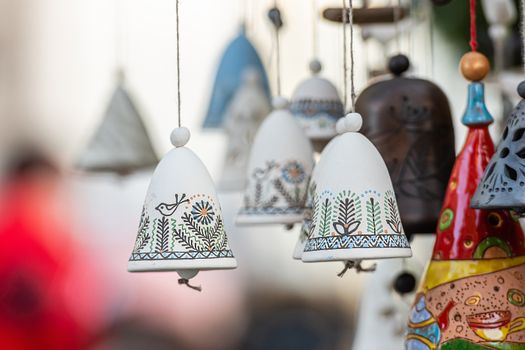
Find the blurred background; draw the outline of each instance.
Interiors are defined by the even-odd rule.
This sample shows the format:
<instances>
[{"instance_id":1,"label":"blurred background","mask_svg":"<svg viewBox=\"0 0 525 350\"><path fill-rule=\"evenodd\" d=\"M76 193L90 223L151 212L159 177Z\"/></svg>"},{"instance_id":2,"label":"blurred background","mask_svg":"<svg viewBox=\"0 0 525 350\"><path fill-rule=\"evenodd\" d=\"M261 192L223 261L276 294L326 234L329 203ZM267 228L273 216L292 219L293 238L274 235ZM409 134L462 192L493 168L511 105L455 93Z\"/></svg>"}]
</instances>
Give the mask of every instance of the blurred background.
<instances>
[{"instance_id":1,"label":"blurred background","mask_svg":"<svg viewBox=\"0 0 525 350\"><path fill-rule=\"evenodd\" d=\"M233 223L242 199L242 192L219 192L230 243L240 267L234 271L201 272L195 280L204 290L200 293L178 285L175 273L130 274L126 270L152 168L125 176L110 174L88 174L77 171L74 165L102 119L117 81L117 67L125 71L125 85L142 117L156 154L160 157L171 148L169 134L176 125L177 106L176 91L175 0L0 0L0 223L0 340L4 349L350 349L356 331L360 297L368 275L351 272L338 279L342 263L306 264L291 259L299 227L287 230L279 226L240 228ZM212 90L212 84L222 52L245 20L247 37L254 43L267 69L271 87L275 90L274 42L267 12L274 4L274 0L180 0L182 121L193 133L189 144L217 181L221 172L228 137L220 130L205 130L201 128ZM459 150L466 130L459 122L465 105L468 84L457 71L460 56L468 50L468 1L456 0L446 7L434 8L429 1L403 1L414 10L415 22L400 35L399 45L363 37L362 28L355 27L356 84L358 92L366 87L374 72L383 68L388 56L403 50L412 60L411 74L434 81L449 96L456 128L456 145ZM289 97L296 85L307 76L312 51L314 7L304 0L283 0L278 2L285 24L281 33L282 91ZM342 25L318 18L319 59L323 64L323 74L341 90L343 82ZM504 117L503 93L505 83L495 74L486 81L488 108L498 121ZM519 37L515 20L511 25L507 67L519 65ZM493 50L482 9L478 10L480 50L491 57ZM318 14L325 7L341 7L341 1L317 0ZM368 1L368 6L386 6L392 1ZM497 125L490 131L499 136ZM517 62L511 61L517 51Z\"/></svg>"}]
</instances>

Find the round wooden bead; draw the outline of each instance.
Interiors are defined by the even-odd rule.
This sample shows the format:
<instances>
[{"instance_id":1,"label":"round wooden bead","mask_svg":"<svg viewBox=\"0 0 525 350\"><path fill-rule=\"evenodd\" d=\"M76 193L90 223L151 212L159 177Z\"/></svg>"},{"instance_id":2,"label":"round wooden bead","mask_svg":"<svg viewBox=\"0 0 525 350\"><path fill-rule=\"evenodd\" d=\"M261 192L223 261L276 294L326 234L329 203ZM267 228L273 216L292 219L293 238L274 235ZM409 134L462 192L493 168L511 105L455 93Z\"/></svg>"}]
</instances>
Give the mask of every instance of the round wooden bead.
<instances>
[{"instance_id":1,"label":"round wooden bead","mask_svg":"<svg viewBox=\"0 0 525 350\"><path fill-rule=\"evenodd\" d=\"M399 275L398 275L394 282L394 283L393 287L396 292L400 294L404 294L412 292L415 289L416 285L416 280L413 274L408 272L403 272Z\"/></svg>"},{"instance_id":2,"label":"round wooden bead","mask_svg":"<svg viewBox=\"0 0 525 350\"><path fill-rule=\"evenodd\" d=\"M460 68L461 72L466 79L472 81L479 81L483 79L488 73L490 69L490 64L486 56L478 52L472 51L465 54L461 59L460 64Z\"/></svg>"},{"instance_id":3,"label":"round wooden bead","mask_svg":"<svg viewBox=\"0 0 525 350\"><path fill-rule=\"evenodd\" d=\"M399 76L403 73L408 70L410 63L408 57L404 55L400 54L394 56L389 59L388 66L389 71L396 76Z\"/></svg>"}]
</instances>

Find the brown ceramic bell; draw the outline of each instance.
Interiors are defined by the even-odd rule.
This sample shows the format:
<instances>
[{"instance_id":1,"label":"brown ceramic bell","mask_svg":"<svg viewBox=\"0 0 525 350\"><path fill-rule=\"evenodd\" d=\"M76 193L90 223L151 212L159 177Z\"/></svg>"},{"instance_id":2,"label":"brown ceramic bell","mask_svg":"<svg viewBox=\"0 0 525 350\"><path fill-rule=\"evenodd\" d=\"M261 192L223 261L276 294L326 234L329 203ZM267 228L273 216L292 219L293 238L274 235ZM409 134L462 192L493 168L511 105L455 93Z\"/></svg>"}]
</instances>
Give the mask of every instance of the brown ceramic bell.
<instances>
[{"instance_id":1,"label":"brown ceramic bell","mask_svg":"<svg viewBox=\"0 0 525 350\"><path fill-rule=\"evenodd\" d=\"M430 81L421 79L404 77L401 75L409 68L409 59L403 55L397 55L390 59L388 68L393 75L391 79L380 81L369 86L360 95L356 103L356 111L364 116L361 132L371 140L380 152L386 163L392 179L400 210L402 222L407 234L434 232L448 180L455 158L454 132L448 100L442 90Z\"/></svg>"}]
</instances>

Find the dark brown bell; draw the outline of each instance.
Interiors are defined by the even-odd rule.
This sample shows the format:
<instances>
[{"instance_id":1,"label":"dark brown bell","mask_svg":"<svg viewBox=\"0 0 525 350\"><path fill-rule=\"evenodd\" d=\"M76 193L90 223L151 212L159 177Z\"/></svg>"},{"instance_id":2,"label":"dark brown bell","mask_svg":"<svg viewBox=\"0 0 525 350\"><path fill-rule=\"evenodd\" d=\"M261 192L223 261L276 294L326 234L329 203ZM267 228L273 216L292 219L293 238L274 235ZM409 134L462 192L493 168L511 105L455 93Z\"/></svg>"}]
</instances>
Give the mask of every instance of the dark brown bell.
<instances>
[{"instance_id":1,"label":"dark brown bell","mask_svg":"<svg viewBox=\"0 0 525 350\"><path fill-rule=\"evenodd\" d=\"M361 93L356 103L356 111L363 116L362 133L367 136L378 149L387 164L397 197L403 225L407 234L435 232L438 217L450 174L455 158L454 132L448 100L444 93L433 83L422 79L402 77L401 74L409 68L407 56L399 55L390 59L389 68L394 78L372 84Z\"/></svg>"}]
</instances>

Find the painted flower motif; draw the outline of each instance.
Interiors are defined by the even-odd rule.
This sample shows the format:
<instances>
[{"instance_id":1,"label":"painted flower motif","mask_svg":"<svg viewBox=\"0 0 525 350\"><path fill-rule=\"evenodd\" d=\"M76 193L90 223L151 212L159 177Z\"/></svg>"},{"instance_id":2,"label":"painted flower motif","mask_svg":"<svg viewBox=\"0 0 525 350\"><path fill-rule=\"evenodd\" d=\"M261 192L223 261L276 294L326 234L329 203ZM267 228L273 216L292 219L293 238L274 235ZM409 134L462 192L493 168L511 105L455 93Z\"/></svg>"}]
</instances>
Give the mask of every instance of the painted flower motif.
<instances>
[{"instance_id":1,"label":"painted flower motif","mask_svg":"<svg viewBox=\"0 0 525 350\"><path fill-rule=\"evenodd\" d=\"M289 183L296 184L303 182L306 176L305 171L303 167L299 162L295 161L290 161L283 167L282 171L282 175L285 181Z\"/></svg>"},{"instance_id":2,"label":"painted flower motif","mask_svg":"<svg viewBox=\"0 0 525 350\"><path fill-rule=\"evenodd\" d=\"M213 208L209 202L202 200L200 202L196 202L192 207L191 213L194 220L201 224L208 225L211 223L214 218L215 213L213 210Z\"/></svg>"}]
</instances>

